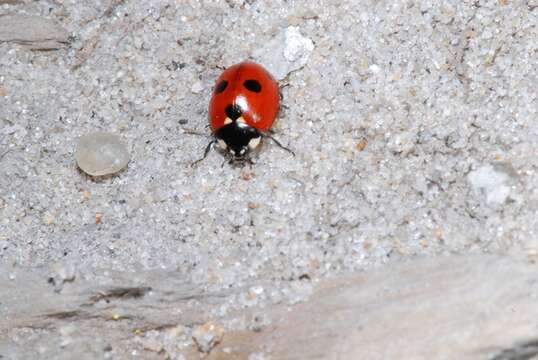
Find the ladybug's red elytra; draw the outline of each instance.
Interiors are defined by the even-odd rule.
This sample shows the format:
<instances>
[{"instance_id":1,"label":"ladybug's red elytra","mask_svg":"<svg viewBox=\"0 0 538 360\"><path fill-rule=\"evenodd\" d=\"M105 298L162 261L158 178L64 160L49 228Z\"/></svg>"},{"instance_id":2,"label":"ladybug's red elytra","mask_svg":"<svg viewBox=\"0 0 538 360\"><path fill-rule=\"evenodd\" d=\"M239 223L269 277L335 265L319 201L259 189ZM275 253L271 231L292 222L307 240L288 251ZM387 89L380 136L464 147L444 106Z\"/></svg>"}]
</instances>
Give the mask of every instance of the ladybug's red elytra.
<instances>
[{"instance_id":1,"label":"ladybug's red elytra","mask_svg":"<svg viewBox=\"0 0 538 360\"><path fill-rule=\"evenodd\" d=\"M232 160L246 160L251 151L258 147L263 137L268 137L274 141L280 146L293 154L290 150L284 147L275 139L267 133L275 121L278 114L280 97L278 84L272 76L260 65L249 61L245 61L227 68L217 79L209 106L209 120L213 135L215 139L207 147L202 160L208 152L215 141L221 149L228 152L232 155Z\"/></svg>"}]
</instances>

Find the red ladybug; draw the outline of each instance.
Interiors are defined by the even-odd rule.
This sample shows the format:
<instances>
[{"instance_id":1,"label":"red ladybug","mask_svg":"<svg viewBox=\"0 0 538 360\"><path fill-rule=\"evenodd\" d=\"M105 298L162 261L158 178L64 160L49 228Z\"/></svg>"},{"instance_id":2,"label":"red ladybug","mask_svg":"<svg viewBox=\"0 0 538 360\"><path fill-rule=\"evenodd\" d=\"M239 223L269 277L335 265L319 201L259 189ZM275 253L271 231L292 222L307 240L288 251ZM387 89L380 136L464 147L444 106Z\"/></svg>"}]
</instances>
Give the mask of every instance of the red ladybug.
<instances>
[{"instance_id":1,"label":"red ladybug","mask_svg":"<svg viewBox=\"0 0 538 360\"><path fill-rule=\"evenodd\" d=\"M277 82L261 65L247 61L232 66L225 70L217 80L209 106L209 120L213 135L215 139L207 147L203 159L209 151L213 143L217 143L222 150L227 151L232 155L232 160L247 160L249 152L258 147L263 137L268 137L277 143L281 147L293 154L290 150L284 147L276 140L267 133L275 122L279 109L279 88Z\"/></svg>"}]
</instances>

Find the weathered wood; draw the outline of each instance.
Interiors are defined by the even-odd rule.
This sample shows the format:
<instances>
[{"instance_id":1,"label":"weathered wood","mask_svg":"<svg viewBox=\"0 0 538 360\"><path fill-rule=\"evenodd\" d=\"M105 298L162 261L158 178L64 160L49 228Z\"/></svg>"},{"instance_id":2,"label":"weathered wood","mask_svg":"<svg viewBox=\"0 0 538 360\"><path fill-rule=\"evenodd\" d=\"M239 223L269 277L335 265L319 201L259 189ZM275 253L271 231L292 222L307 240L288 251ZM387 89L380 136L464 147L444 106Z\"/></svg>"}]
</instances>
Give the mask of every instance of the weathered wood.
<instances>
[{"instance_id":1,"label":"weathered wood","mask_svg":"<svg viewBox=\"0 0 538 360\"><path fill-rule=\"evenodd\" d=\"M68 33L60 26L51 20L37 16L19 15L4 15L0 17L0 42L10 42L25 46L34 50L52 50L64 47L68 42Z\"/></svg>"},{"instance_id":2,"label":"weathered wood","mask_svg":"<svg viewBox=\"0 0 538 360\"><path fill-rule=\"evenodd\" d=\"M134 334L173 327L179 324L189 326L202 322L208 317L205 310L210 308L211 304L219 303L226 293L205 293L194 285L183 280L179 272L151 271L136 273L105 271L81 275L59 287L47 275L47 269L13 269L7 266L0 266L0 355L16 354L22 358L36 358L39 354L39 348L46 349L45 353L53 358L57 358L61 355L67 358L102 357L103 352L110 346L117 348L134 339ZM69 344L79 345L64 348L60 345L67 337L62 335L63 328L74 326L73 332L69 334ZM40 335L26 338L19 334L27 334L33 331Z\"/></svg>"},{"instance_id":3,"label":"weathered wood","mask_svg":"<svg viewBox=\"0 0 538 360\"><path fill-rule=\"evenodd\" d=\"M538 268L533 263L491 256L470 256L414 260L348 278L323 281L309 301L292 307L280 306L267 311L274 323L260 333L248 332L228 333L223 342L211 354L210 359L247 359L250 353L264 353L272 359L371 359L492 359L501 360L531 358L518 356L531 353L538 357L536 322L538 314ZM228 349L239 349L231 354Z\"/></svg>"},{"instance_id":4,"label":"weathered wood","mask_svg":"<svg viewBox=\"0 0 538 360\"><path fill-rule=\"evenodd\" d=\"M46 271L33 271L0 266L0 355L15 355L19 358L101 358L105 352L113 351L115 358L129 358L135 349L144 359L174 357L166 351L189 339L189 333L201 323L212 320L225 325L263 313L270 320L270 324L253 330L228 331L206 357L210 359L248 359L254 352L275 359L491 359L499 360L524 359L523 354L538 355L536 320L538 316L538 271L536 264L516 259L481 255L475 256L418 259L388 265L375 270L321 281L312 295L306 302L290 306L280 304L266 308L249 308L219 319L211 311L227 300L233 293L205 293L185 280L176 272L155 271L135 273L113 272L98 272L70 279L60 289L47 281ZM200 357L199 349L194 341L191 346L180 350L187 359ZM166 336L178 326L185 329L188 338ZM144 337L148 331L158 335L153 338Z\"/></svg>"}]
</instances>

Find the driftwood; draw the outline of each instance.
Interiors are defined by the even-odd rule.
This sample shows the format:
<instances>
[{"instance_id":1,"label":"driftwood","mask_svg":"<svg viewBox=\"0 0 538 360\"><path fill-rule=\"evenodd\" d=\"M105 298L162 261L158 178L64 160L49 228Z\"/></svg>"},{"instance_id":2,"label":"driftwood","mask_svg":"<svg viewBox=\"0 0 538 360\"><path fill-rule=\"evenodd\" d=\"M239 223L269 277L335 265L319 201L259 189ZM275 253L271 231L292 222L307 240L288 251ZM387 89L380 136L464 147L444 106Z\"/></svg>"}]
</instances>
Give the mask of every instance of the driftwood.
<instances>
[{"instance_id":1,"label":"driftwood","mask_svg":"<svg viewBox=\"0 0 538 360\"><path fill-rule=\"evenodd\" d=\"M25 46L34 50L52 50L64 47L68 42L68 34L64 29L54 22L48 19L36 16L20 15L4 15L0 17L0 43L5 42L10 42Z\"/></svg>"},{"instance_id":2,"label":"driftwood","mask_svg":"<svg viewBox=\"0 0 538 360\"><path fill-rule=\"evenodd\" d=\"M65 278L66 282L60 288L42 271L0 267L0 358L31 358L86 359L101 358L105 352L112 352L115 358L131 358L132 350L145 359L181 358L236 359L262 358L279 359L482 359L506 360L529 359L538 355L538 332L535 325L538 312L538 269L534 263L524 260L482 255L473 256L418 259L388 265L378 269L321 281L307 301L291 306L282 304L262 309L250 308L220 319L213 319L210 311L224 302L233 293L205 293L183 279L178 272L157 271L136 273L100 272ZM203 354L199 343L195 341L174 350L159 335L181 326L190 339L191 330L211 319L222 324L260 314L266 319L260 327L242 331L226 331L203 348L209 354ZM146 338L149 333L158 334L152 341ZM205 328L220 328L209 323Z\"/></svg>"},{"instance_id":3,"label":"driftwood","mask_svg":"<svg viewBox=\"0 0 538 360\"><path fill-rule=\"evenodd\" d=\"M18 358L67 358L98 358L112 347L120 348L138 335L153 330L167 329L178 325L192 326L208 318L205 311L229 294L223 293L204 293L195 286L184 281L179 272L151 271L136 273L101 271L92 274L76 275L59 287L54 277L47 275L47 269L12 269L6 266L0 268L0 359L16 354ZM70 333L66 337L65 328Z\"/></svg>"},{"instance_id":4,"label":"driftwood","mask_svg":"<svg viewBox=\"0 0 538 360\"><path fill-rule=\"evenodd\" d=\"M332 359L336 360L359 359L472 359L517 360L538 359L538 331L536 325L538 313L538 268L536 264L513 259L490 256L470 256L414 260L355 276L322 282L309 301L292 307L282 306L267 310L273 324L259 332L242 332L228 333L220 345L210 355L211 359L248 359L249 354L260 353L272 359Z\"/></svg>"}]
</instances>

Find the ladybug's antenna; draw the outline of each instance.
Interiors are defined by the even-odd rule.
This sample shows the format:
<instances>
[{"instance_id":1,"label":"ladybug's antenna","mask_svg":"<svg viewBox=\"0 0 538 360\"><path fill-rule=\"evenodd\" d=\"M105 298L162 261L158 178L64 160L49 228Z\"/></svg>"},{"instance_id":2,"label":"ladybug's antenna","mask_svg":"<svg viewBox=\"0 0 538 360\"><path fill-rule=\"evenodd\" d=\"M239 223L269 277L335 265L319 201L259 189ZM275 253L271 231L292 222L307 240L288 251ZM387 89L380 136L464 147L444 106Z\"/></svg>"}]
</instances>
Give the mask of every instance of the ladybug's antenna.
<instances>
[{"instance_id":1,"label":"ladybug's antenna","mask_svg":"<svg viewBox=\"0 0 538 360\"><path fill-rule=\"evenodd\" d=\"M282 145L279 141L269 134L265 134L267 133L261 135L263 136L263 137L271 139L274 142L281 148L284 150L285 150L294 156L295 156L295 153L290 149Z\"/></svg>"},{"instance_id":2,"label":"ladybug's antenna","mask_svg":"<svg viewBox=\"0 0 538 360\"><path fill-rule=\"evenodd\" d=\"M212 136L205 133L202 133L195 130L182 128L184 134L200 136L207 137L209 137Z\"/></svg>"},{"instance_id":3,"label":"ladybug's antenna","mask_svg":"<svg viewBox=\"0 0 538 360\"><path fill-rule=\"evenodd\" d=\"M193 162L190 166L193 167L199 163L200 162L204 160L207 156L212 147L212 145L216 143L216 140L211 140L206 147L204 152L203 157Z\"/></svg>"}]
</instances>

